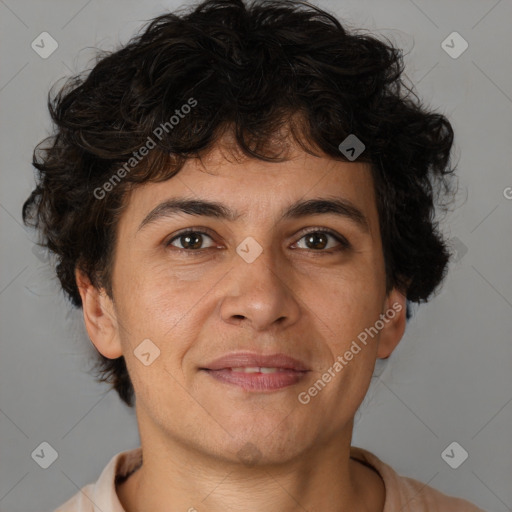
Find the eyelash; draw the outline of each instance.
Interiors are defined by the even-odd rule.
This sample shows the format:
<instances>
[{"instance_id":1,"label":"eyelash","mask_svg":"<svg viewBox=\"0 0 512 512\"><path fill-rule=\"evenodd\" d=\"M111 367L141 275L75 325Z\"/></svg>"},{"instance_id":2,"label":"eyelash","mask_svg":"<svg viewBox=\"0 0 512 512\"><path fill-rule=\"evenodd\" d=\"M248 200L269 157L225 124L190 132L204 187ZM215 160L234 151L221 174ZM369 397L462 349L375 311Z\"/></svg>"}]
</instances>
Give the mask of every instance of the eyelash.
<instances>
[{"instance_id":1,"label":"eyelash","mask_svg":"<svg viewBox=\"0 0 512 512\"><path fill-rule=\"evenodd\" d=\"M327 234L331 236L339 243L341 247L326 250L318 249L319 250L311 249L302 249L318 253L325 253L330 254L351 248L351 245L346 238L330 229L326 228L315 227L310 229L304 233L302 235L297 241L301 240L306 236L313 233L318 233ZM180 238L189 234L197 234L206 235L213 240L213 236L207 228L187 228L187 229L174 235L171 239L164 243L165 247L171 247L175 250L191 254L201 255L203 252L213 248L195 249L197 250L180 248L172 246L172 242Z\"/></svg>"}]
</instances>

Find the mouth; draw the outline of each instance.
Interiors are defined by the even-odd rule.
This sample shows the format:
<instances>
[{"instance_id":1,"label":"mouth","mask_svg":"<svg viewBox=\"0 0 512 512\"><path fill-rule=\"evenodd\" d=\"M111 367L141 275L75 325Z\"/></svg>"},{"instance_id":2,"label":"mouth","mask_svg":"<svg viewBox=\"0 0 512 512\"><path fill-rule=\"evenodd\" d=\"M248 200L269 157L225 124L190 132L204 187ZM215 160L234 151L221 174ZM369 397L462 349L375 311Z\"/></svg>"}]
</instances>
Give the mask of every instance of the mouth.
<instances>
[{"instance_id":1,"label":"mouth","mask_svg":"<svg viewBox=\"0 0 512 512\"><path fill-rule=\"evenodd\" d=\"M231 352L209 363L200 369L215 370L231 369L238 370L242 369L254 373L256 369L285 370L304 371L310 371L305 363L295 358L282 353L268 354L269 355L246 352Z\"/></svg>"},{"instance_id":2,"label":"mouth","mask_svg":"<svg viewBox=\"0 0 512 512\"><path fill-rule=\"evenodd\" d=\"M279 390L298 383L303 379L310 370L300 361L284 354L277 354L267 355L248 353L232 353L218 359L200 369L219 382L240 387L247 391L267 392Z\"/></svg>"},{"instance_id":3,"label":"mouth","mask_svg":"<svg viewBox=\"0 0 512 512\"><path fill-rule=\"evenodd\" d=\"M232 372L247 373L261 373L268 374L272 373L289 371L290 369L286 368L266 367L237 367L235 368L226 368L226 370L231 370Z\"/></svg>"}]
</instances>

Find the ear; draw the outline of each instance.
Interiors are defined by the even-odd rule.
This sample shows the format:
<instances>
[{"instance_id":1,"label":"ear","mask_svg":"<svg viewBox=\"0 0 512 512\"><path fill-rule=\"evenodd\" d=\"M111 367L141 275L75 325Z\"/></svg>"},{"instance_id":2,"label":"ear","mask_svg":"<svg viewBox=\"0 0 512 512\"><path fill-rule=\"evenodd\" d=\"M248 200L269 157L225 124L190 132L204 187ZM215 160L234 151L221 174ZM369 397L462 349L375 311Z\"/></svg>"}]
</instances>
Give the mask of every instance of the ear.
<instances>
[{"instance_id":1,"label":"ear","mask_svg":"<svg viewBox=\"0 0 512 512\"><path fill-rule=\"evenodd\" d=\"M406 296L399 291L395 287L386 298L384 302L383 316L385 325L381 331L379 339L377 357L383 359L388 358L399 343L404 334L406 323Z\"/></svg>"},{"instance_id":2,"label":"ear","mask_svg":"<svg viewBox=\"0 0 512 512\"><path fill-rule=\"evenodd\" d=\"M112 301L103 288L99 289L94 286L86 275L77 269L75 272L75 277L81 298L85 325L90 339L98 351L104 356L111 359L117 358L123 355L120 342L118 324L115 310Z\"/></svg>"}]
</instances>

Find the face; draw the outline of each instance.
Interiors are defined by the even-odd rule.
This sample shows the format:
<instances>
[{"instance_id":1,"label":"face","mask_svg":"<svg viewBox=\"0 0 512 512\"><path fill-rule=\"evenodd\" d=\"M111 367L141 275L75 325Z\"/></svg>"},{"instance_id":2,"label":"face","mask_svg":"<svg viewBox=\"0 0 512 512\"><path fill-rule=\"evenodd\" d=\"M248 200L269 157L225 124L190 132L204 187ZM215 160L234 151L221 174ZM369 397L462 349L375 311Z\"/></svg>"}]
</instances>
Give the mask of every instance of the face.
<instances>
[{"instance_id":1,"label":"face","mask_svg":"<svg viewBox=\"0 0 512 512\"><path fill-rule=\"evenodd\" d=\"M353 418L368 389L376 357L388 357L404 331L405 298L395 290L386 296L383 253L371 173L367 164L314 157L296 149L285 163L270 163L249 159L228 161L218 148L203 163L190 159L178 174L165 182L140 185L132 191L119 223L112 278L113 304L102 303L109 313L96 323L104 325L99 330L86 312L86 324L97 349L109 358L124 355L134 387L141 439L144 432L189 447L218 458L235 461L248 446L266 461L284 461L351 429ZM222 356L243 353L255 355L285 354L302 363L304 371L290 369L273 373L244 373L228 370L214 375L213 362ZM216 203L216 207L200 207L177 205L177 200ZM229 366L261 366L241 360ZM272 361L266 366L279 366L280 362Z\"/></svg>"}]
</instances>

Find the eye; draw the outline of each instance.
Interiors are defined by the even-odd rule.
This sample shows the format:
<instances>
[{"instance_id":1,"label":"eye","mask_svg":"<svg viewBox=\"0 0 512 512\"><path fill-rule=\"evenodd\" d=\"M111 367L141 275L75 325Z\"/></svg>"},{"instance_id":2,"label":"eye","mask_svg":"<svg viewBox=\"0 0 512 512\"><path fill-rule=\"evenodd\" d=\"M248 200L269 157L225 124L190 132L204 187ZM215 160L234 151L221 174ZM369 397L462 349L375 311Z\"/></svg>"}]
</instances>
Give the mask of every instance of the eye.
<instances>
[{"instance_id":1,"label":"eye","mask_svg":"<svg viewBox=\"0 0 512 512\"><path fill-rule=\"evenodd\" d=\"M319 252L333 252L350 248L350 244L344 237L335 232L326 229L314 228L301 237L296 244L299 248ZM194 252L199 252L214 247L212 236L205 232L197 229L189 229L177 234L164 244L167 246L172 246L181 251ZM210 245L204 246L207 239L210 240ZM299 246L302 242L305 246Z\"/></svg>"},{"instance_id":2,"label":"eye","mask_svg":"<svg viewBox=\"0 0 512 512\"><path fill-rule=\"evenodd\" d=\"M306 247L298 247L317 251L328 249L323 252L332 252L338 250L348 249L350 246L349 242L342 236L330 230L320 229L316 228L303 235L297 244L299 244L300 240L304 240ZM333 250L329 251L329 249Z\"/></svg>"},{"instance_id":3,"label":"eye","mask_svg":"<svg viewBox=\"0 0 512 512\"><path fill-rule=\"evenodd\" d=\"M211 248L213 246L205 247L202 246L204 242L205 237L213 241L212 237L205 232L192 230L182 232L175 236L166 243L166 246L173 246L180 250L195 251L203 249ZM179 244L180 245L175 245L175 242Z\"/></svg>"}]
</instances>

